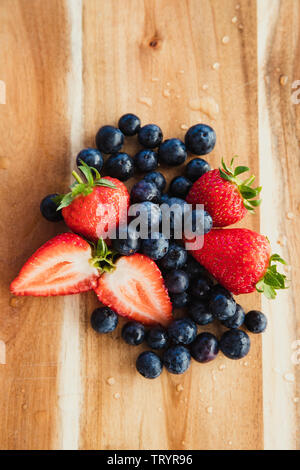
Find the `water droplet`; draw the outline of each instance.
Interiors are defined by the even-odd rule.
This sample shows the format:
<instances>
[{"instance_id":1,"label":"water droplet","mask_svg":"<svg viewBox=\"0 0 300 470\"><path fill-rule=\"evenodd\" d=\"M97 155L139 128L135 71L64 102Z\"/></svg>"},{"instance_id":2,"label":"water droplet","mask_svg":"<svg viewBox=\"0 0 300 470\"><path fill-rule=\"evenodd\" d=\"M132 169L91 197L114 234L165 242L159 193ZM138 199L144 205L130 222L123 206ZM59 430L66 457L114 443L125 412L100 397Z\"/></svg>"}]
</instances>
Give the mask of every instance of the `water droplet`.
<instances>
[{"instance_id":1,"label":"water droplet","mask_svg":"<svg viewBox=\"0 0 300 470\"><path fill-rule=\"evenodd\" d=\"M221 364L219 367L219 370L224 370L226 368L225 364Z\"/></svg>"},{"instance_id":2,"label":"water droplet","mask_svg":"<svg viewBox=\"0 0 300 470\"><path fill-rule=\"evenodd\" d=\"M293 401L295 402L293 403L298 403L299 401L299 397L295 397Z\"/></svg>"},{"instance_id":3,"label":"water droplet","mask_svg":"<svg viewBox=\"0 0 300 470\"><path fill-rule=\"evenodd\" d=\"M244 366L247 367L249 363L246 361L245 363L244 361Z\"/></svg>"},{"instance_id":4,"label":"water droplet","mask_svg":"<svg viewBox=\"0 0 300 470\"><path fill-rule=\"evenodd\" d=\"M287 373L284 375L284 379L289 382L293 382L295 381L295 377L293 373Z\"/></svg>"},{"instance_id":5,"label":"water droplet","mask_svg":"<svg viewBox=\"0 0 300 470\"><path fill-rule=\"evenodd\" d=\"M203 84L202 88L203 90L207 90L209 88L208 84Z\"/></svg>"},{"instance_id":6,"label":"water droplet","mask_svg":"<svg viewBox=\"0 0 300 470\"><path fill-rule=\"evenodd\" d=\"M222 43L224 44L228 44L230 40L231 39L227 36L224 36L222 39Z\"/></svg>"},{"instance_id":7,"label":"water droplet","mask_svg":"<svg viewBox=\"0 0 300 470\"><path fill-rule=\"evenodd\" d=\"M159 406L158 410L161 414L163 410L161 407L160 408Z\"/></svg>"},{"instance_id":8,"label":"water droplet","mask_svg":"<svg viewBox=\"0 0 300 470\"><path fill-rule=\"evenodd\" d=\"M213 410L213 408L214 407L210 406L208 407L207 407L206 411L208 412L206 413L212 414Z\"/></svg>"},{"instance_id":9,"label":"water droplet","mask_svg":"<svg viewBox=\"0 0 300 470\"><path fill-rule=\"evenodd\" d=\"M193 99L189 101L189 107L193 110L198 110L207 115L209 118L214 119L216 118L219 112L219 106L213 98L209 96L205 96L200 99Z\"/></svg>"},{"instance_id":10,"label":"water droplet","mask_svg":"<svg viewBox=\"0 0 300 470\"><path fill-rule=\"evenodd\" d=\"M158 77L152 77L151 81L152 79L152 82L156 82L160 80L159 79Z\"/></svg>"},{"instance_id":11,"label":"water droplet","mask_svg":"<svg viewBox=\"0 0 300 470\"><path fill-rule=\"evenodd\" d=\"M152 107L152 99L149 97L143 96L139 98L140 103L144 104L149 107Z\"/></svg>"},{"instance_id":12,"label":"water droplet","mask_svg":"<svg viewBox=\"0 0 300 470\"><path fill-rule=\"evenodd\" d=\"M183 445L185 445L185 441L184 440L180 443Z\"/></svg>"},{"instance_id":13,"label":"water droplet","mask_svg":"<svg viewBox=\"0 0 300 470\"><path fill-rule=\"evenodd\" d=\"M184 390L184 388L182 384L178 384L176 387L176 389L179 393L180 392Z\"/></svg>"},{"instance_id":14,"label":"water droplet","mask_svg":"<svg viewBox=\"0 0 300 470\"><path fill-rule=\"evenodd\" d=\"M291 220L295 218L295 216L292 212L288 212L286 216L287 219Z\"/></svg>"},{"instance_id":15,"label":"water droplet","mask_svg":"<svg viewBox=\"0 0 300 470\"><path fill-rule=\"evenodd\" d=\"M240 4L237 4L235 8L237 10L241 9L240 8Z\"/></svg>"},{"instance_id":16,"label":"water droplet","mask_svg":"<svg viewBox=\"0 0 300 470\"><path fill-rule=\"evenodd\" d=\"M9 159L6 157L1 157L0 155L0 169L7 169L9 165Z\"/></svg>"},{"instance_id":17,"label":"water droplet","mask_svg":"<svg viewBox=\"0 0 300 470\"><path fill-rule=\"evenodd\" d=\"M180 74L184 74L186 72L183 70L179 70L179 71Z\"/></svg>"},{"instance_id":18,"label":"water droplet","mask_svg":"<svg viewBox=\"0 0 300 470\"><path fill-rule=\"evenodd\" d=\"M25 411L28 407L28 406L25 402L22 406L22 407Z\"/></svg>"},{"instance_id":19,"label":"water droplet","mask_svg":"<svg viewBox=\"0 0 300 470\"><path fill-rule=\"evenodd\" d=\"M238 29L242 31L244 28L243 24L239 24L238 27Z\"/></svg>"},{"instance_id":20,"label":"water droplet","mask_svg":"<svg viewBox=\"0 0 300 470\"><path fill-rule=\"evenodd\" d=\"M119 394L118 392L114 394L114 398L117 399L121 398L120 397L120 392Z\"/></svg>"},{"instance_id":21,"label":"water droplet","mask_svg":"<svg viewBox=\"0 0 300 470\"><path fill-rule=\"evenodd\" d=\"M220 63L216 62L212 65L212 68L215 70L219 70L220 66Z\"/></svg>"},{"instance_id":22,"label":"water droplet","mask_svg":"<svg viewBox=\"0 0 300 470\"><path fill-rule=\"evenodd\" d=\"M181 124L180 127L182 130L187 130L188 128L189 127L185 124Z\"/></svg>"},{"instance_id":23,"label":"water droplet","mask_svg":"<svg viewBox=\"0 0 300 470\"><path fill-rule=\"evenodd\" d=\"M280 85L283 86L287 85L288 81L288 76L284 75L281 75L279 79Z\"/></svg>"},{"instance_id":24,"label":"water droplet","mask_svg":"<svg viewBox=\"0 0 300 470\"><path fill-rule=\"evenodd\" d=\"M228 441L228 445L232 446L230 445L232 445L232 441Z\"/></svg>"},{"instance_id":25,"label":"water droplet","mask_svg":"<svg viewBox=\"0 0 300 470\"><path fill-rule=\"evenodd\" d=\"M178 94L176 96L177 99L181 98L181 96L182 95Z\"/></svg>"},{"instance_id":26,"label":"water droplet","mask_svg":"<svg viewBox=\"0 0 300 470\"><path fill-rule=\"evenodd\" d=\"M169 82L167 82L166 85L168 87L170 87L171 83Z\"/></svg>"},{"instance_id":27,"label":"water droplet","mask_svg":"<svg viewBox=\"0 0 300 470\"><path fill-rule=\"evenodd\" d=\"M237 23L238 19L236 16L234 16L231 21L232 21L233 24Z\"/></svg>"},{"instance_id":28,"label":"water droplet","mask_svg":"<svg viewBox=\"0 0 300 470\"><path fill-rule=\"evenodd\" d=\"M114 385L115 384L115 380L114 377L108 377L107 379L107 383L110 385Z\"/></svg>"},{"instance_id":29,"label":"water droplet","mask_svg":"<svg viewBox=\"0 0 300 470\"><path fill-rule=\"evenodd\" d=\"M169 97L171 94L169 89L164 89L163 92L163 96L165 97Z\"/></svg>"}]
</instances>

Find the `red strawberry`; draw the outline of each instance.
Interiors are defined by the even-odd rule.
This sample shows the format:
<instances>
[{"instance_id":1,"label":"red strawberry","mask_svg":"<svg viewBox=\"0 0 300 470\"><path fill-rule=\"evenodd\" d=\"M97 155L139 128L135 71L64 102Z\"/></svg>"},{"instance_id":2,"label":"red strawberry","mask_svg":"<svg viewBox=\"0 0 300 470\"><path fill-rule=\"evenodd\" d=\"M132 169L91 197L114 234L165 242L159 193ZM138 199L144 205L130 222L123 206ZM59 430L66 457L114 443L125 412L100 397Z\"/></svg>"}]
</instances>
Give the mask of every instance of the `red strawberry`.
<instances>
[{"instance_id":1,"label":"red strawberry","mask_svg":"<svg viewBox=\"0 0 300 470\"><path fill-rule=\"evenodd\" d=\"M98 171L83 163L79 167L86 177L87 183L84 183L80 176L73 172L76 182L71 187L71 192L63 196L59 196L59 200L60 204L58 209L62 209L62 214L66 223L71 230L83 236L92 241L96 241L100 238L107 238L115 227L127 221L127 213L129 205L129 194L125 185L117 179L109 177L101 178ZM96 174L94 179L92 170Z\"/></svg>"},{"instance_id":2,"label":"red strawberry","mask_svg":"<svg viewBox=\"0 0 300 470\"><path fill-rule=\"evenodd\" d=\"M10 288L11 292L16 295L30 296L49 296L71 294L87 291L96 286L98 278L100 274L97 268L92 266L90 262L92 255L91 248L89 244L79 236L72 233L64 233L51 239L39 248L25 263L16 279L11 283Z\"/></svg>"},{"instance_id":3,"label":"red strawberry","mask_svg":"<svg viewBox=\"0 0 300 470\"><path fill-rule=\"evenodd\" d=\"M213 229L204 236L204 246L199 250L192 251L192 254L198 262L202 264L221 284L234 294L250 293L256 290L263 293L269 298L275 298L277 289L282 289L286 288L286 277L277 271L277 266L272 263L277 261L286 264L279 256L275 254L271 256L271 250L269 242L266 237L248 229L232 228L234 229Z\"/></svg>"},{"instance_id":4,"label":"red strawberry","mask_svg":"<svg viewBox=\"0 0 300 470\"><path fill-rule=\"evenodd\" d=\"M191 188L186 198L187 202L191 204L203 204L205 209L212 217L214 227L224 227L235 223L239 221L246 215L247 211L254 212L254 208L260 204L262 200L253 199L261 192L261 187L255 188L250 187L256 177L252 176L243 182L237 176L249 170L249 168L244 166L239 166L233 170L232 166L234 158L232 159L230 167L227 167L222 159L223 169L217 169L207 172L196 181Z\"/></svg>"},{"instance_id":5,"label":"red strawberry","mask_svg":"<svg viewBox=\"0 0 300 470\"><path fill-rule=\"evenodd\" d=\"M157 324L168 325L172 319L172 306L159 269L153 260L142 254L136 254L129 256L120 258L116 263L116 270L102 275L95 290L100 301L104 304L110 307L122 316L125 316L148 325Z\"/></svg>"}]
</instances>

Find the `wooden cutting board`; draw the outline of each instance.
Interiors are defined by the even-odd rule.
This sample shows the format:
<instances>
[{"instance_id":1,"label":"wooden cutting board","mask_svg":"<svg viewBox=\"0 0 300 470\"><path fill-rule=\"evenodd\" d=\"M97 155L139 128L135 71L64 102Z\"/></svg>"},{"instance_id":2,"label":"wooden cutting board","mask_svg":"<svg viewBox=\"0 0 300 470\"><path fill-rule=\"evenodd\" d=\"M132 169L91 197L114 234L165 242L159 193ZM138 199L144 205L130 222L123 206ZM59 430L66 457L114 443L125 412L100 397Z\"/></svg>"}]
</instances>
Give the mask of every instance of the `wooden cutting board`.
<instances>
[{"instance_id":1,"label":"wooden cutting board","mask_svg":"<svg viewBox=\"0 0 300 470\"><path fill-rule=\"evenodd\" d=\"M161 125L165 137L183 138L187 127L200 121L213 125L217 134L217 145L208 158L212 166L218 166L222 156L228 160L237 153L242 164L248 164L265 186L263 208L254 216L248 215L241 225L266 232L276 250L294 263L291 275L299 270L299 156L299 108L291 101L292 81L300 79L299 42L299 0L238 0L2 0L0 4L1 33L0 42L1 117L0 172L2 179L0 204L1 244L0 272L1 286L0 331L0 449L226 449L299 448L299 371L296 340L300 337L298 300L292 296L300 289L299 279L293 279L293 287L272 303L263 300L263 310L269 313L269 328L264 338L251 336L252 344L250 355L241 361L230 361L221 354L214 362L203 366L195 362L184 376L172 376L165 371L156 381L147 381L135 372L135 360L142 348L131 348L120 340L120 328L110 336L98 336L89 325L90 314L97 304L94 294L56 298L12 298L8 286L28 256L49 238L66 230L64 224L50 224L39 215L39 202L46 193L67 191L77 152L84 146L93 146L95 133L104 124L115 125L122 114L132 111L140 116L143 124L153 122ZM248 310L262 306L259 294L239 297L239 302ZM138 148L133 138L125 147L132 154ZM181 166L174 171L164 170L168 179L183 171ZM222 327L201 328L221 335Z\"/></svg>"}]
</instances>

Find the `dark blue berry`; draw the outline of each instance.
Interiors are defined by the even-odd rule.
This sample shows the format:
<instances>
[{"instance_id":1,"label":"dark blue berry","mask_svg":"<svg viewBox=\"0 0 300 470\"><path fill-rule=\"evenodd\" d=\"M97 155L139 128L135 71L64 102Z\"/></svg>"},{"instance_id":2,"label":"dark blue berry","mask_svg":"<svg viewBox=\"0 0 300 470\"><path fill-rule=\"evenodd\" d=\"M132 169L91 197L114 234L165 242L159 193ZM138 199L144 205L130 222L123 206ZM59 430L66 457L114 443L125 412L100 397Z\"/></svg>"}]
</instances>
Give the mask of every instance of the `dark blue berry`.
<instances>
[{"instance_id":1,"label":"dark blue berry","mask_svg":"<svg viewBox=\"0 0 300 470\"><path fill-rule=\"evenodd\" d=\"M193 358L197 361L201 363L206 363L211 361L215 359L219 351L219 346L217 338L213 334L205 332L198 335L194 341L191 346L191 354Z\"/></svg>"},{"instance_id":2,"label":"dark blue berry","mask_svg":"<svg viewBox=\"0 0 300 470\"><path fill-rule=\"evenodd\" d=\"M165 277L165 284L169 292L173 294L178 294L183 292L187 290L189 286L189 278L187 274L182 270L176 269L178 270L172 270L167 273Z\"/></svg>"},{"instance_id":3,"label":"dark blue berry","mask_svg":"<svg viewBox=\"0 0 300 470\"><path fill-rule=\"evenodd\" d=\"M186 165L186 175L189 180L193 182L194 182L202 176L202 175L211 170L211 168L208 162L203 159L199 158L196 158L192 160Z\"/></svg>"},{"instance_id":4,"label":"dark blue berry","mask_svg":"<svg viewBox=\"0 0 300 470\"><path fill-rule=\"evenodd\" d=\"M169 222L165 228L164 223L162 228L166 236L170 235L167 232L169 230L171 235L173 235L175 239L182 239L182 232L184 216L185 212L189 212L189 206L186 201L180 198L174 197L169 197L163 202L169 206L170 215L168 219L162 208L163 221L165 216L166 221L170 219L170 224Z\"/></svg>"},{"instance_id":5,"label":"dark blue berry","mask_svg":"<svg viewBox=\"0 0 300 470\"><path fill-rule=\"evenodd\" d=\"M147 334L146 337L146 341L149 347L153 349L157 349L158 350L163 349L167 346L168 340L168 335L166 329L160 326L156 326L156 327L150 329Z\"/></svg>"},{"instance_id":6,"label":"dark blue berry","mask_svg":"<svg viewBox=\"0 0 300 470\"><path fill-rule=\"evenodd\" d=\"M203 124L198 124L189 128L185 136L185 144L188 150L192 153L198 155L204 155L210 153L213 149L215 145L216 141L216 135L214 130L210 126Z\"/></svg>"},{"instance_id":7,"label":"dark blue berry","mask_svg":"<svg viewBox=\"0 0 300 470\"><path fill-rule=\"evenodd\" d=\"M187 307L190 301L190 297L188 293L187 291L177 294L170 294L170 297L172 305L174 309L178 308L182 308Z\"/></svg>"},{"instance_id":8,"label":"dark blue berry","mask_svg":"<svg viewBox=\"0 0 300 470\"><path fill-rule=\"evenodd\" d=\"M177 244L172 242L173 243L170 243L169 249L166 255L161 259L160 263L160 267L164 270L169 270L182 268L185 264L187 260L187 253L185 249L181 246Z\"/></svg>"},{"instance_id":9,"label":"dark blue berry","mask_svg":"<svg viewBox=\"0 0 300 470\"><path fill-rule=\"evenodd\" d=\"M63 220L62 214L61 210L57 211L58 204L52 200L56 197L60 195L56 194L50 194L43 198L43 199L40 204L40 211L44 218L52 222L58 222L62 220Z\"/></svg>"},{"instance_id":10,"label":"dark blue berry","mask_svg":"<svg viewBox=\"0 0 300 470\"><path fill-rule=\"evenodd\" d=\"M162 204L168 204L170 197L171 196L166 193L165 193L163 194L162 194L160 202Z\"/></svg>"},{"instance_id":11,"label":"dark blue berry","mask_svg":"<svg viewBox=\"0 0 300 470\"><path fill-rule=\"evenodd\" d=\"M208 212L199 209L195 209L190 212L187 217L187 225L186 230L188 230L192 229L193 234L202 235L208 233L212 228L213 223L212 218Z\"/></svg>"},{"instance_id":12,"label":"dark blue berry","mask_svg":"<svg viewBox=\"0 0 300 470\"><path fill-rule=\"evenodd\" d=\"M124 135L119 129L112 126L107 125L102 127L98 130L96 136L96 145L98 149L102 152L106 154L111 154L119 152L123 144L124 140Z\"/></svg>"},{"instance_id":13,"label":"dark blue berry","mask_svg":"<svg viewBox=\"0 0 300 470\"><path fill-rule=\"evenodd\" d=\"M184 269L187 273L189 275L190 279L192 279L199 276L206 276L209 274L206 270L201 264L197 262L193 256L189 255L185 266Z\"/></svg>"},{"instance_id":14,"label":"dark blue berry","mask_svg":"<svg viewBox=\"0 0 300 470\"><path fill-rule=\"evenodd\" d=\"M210 298L209 306L209 310L213 315L217 319L222 321L226 320L234 315L236 311L236 304L235 300L231 297L227 297L227 296L221 293L214 294Z\"/></svg>"},{"instance_id":15,"label":"dark blue berry","mask_svg":"<svg viewBox=\"0 0 300 470\"><path fill-rule=\"evenodd\" d=\"M193 183L184 176L177 176L171 181L169 190L170 192L173 196L185 199Z\"/></svg>"},{"instance_id":16,"label":"dark blue berry","mask_svg":"<svg viewBox=\"0 0 300 470\"><path fill-rule=\"evenodd\" d=\"M234 315L226 320L222 321L221 323L228 328L232 329L236 329L243 325L245 318L245 313L243 308L238 304L236 304L236 311Z\"/></svg>"},{"instance_id":17,"label":"dark blue berry","mask_svg":"<svg viewBox=\"0 0 300 470\"><path fill-rule=\"evenodd\" d=\"M144 179L145 181L154 183L158 188L161 192L162 191L165 189L166 185L166 180L162 173L161 173L157 171L153 171L148 173L144 176Z\"/></svg>"},{"instance_id":18,"label":"dark blue berry","mask_svg":"<svg viewBox=\"0 0 300 470\"><path fill-rule=\"evenodd\" d=\"M169 247L169 242L162 233L157 232L153 232L155 233L152 233L150 238L143 240L142 241L142 252L149 257L154 260L158 260L162 258L167 252Z\"/></svg>"},{"instance_id":19,"label":"dark blue berry","mask_svg":"<svg viewBox=\"0 0 300 470\"><path fill-rule=\"evenodd\" d=\"M134 204L130 206L129 212L129 216L138 217L142 220L143 226L146 220L147 222L147 233L150 232L158 231L159 229L162 217L160 206L149 201L145 201L143 202ZM141 227L141 233L143 231ZM142 237L145 238L147 237Z\"/></svg>"},{"instance_id":20,"label":"dark blue berry","mask_svg":"<svg viewBox=\"0 0 300 470\"><path fill-rule=\"evenodd\" d=\"M78 154L76 158L76 163L78 168L81 164L82 166L81 160L89 166L94 168L100 173L103 167L103 163L104 163L103 157L100 151L96 149L92 148L88 148L81 150Z\"/></svg>"},{"instance_id":21,"label":"dark blue berry","mask_svg":"<svg viewBox=\"0 0 300 470\"><path fill-rule=\"evenodd\" d=\"M233 298L232 294L226 288L219 284L217 284L212 287L210 297L212 298L217 295L220 294L224 295L224 296L229 298Z\"/></svg>"},{"instance_id":22,"label":"dark blue berry","mask_svg":"<svg viewBox=\"0 0 300 470\"><path fill-rule=\"evenodd\" d=\"M237 329L233 329L225 332L222 336L220 340L220 348L224 355L231 359L238 359L242 358L247 355L250 349L250 339L247 333L241 330Z\"/></svg>"},{"instance_id":23,"label":"dark blue berry","mask_svg":"<svg viewBox=\"0 0 300 470\"><path fill-rule=\"evenodd\" d=\"M199 276L199 277L193 280L191 286L190 291L191 295L200 300L207 300L209 296L211 288L213 287L213 283L212 281L209 277Z\"/></svg>"},{"instance_id":24,"label":"dark blue berry","mask_svg":"<svg viewBox=\"0 0 300 470\"><path fill-rule=\"evenodd\" d=\"M244 322L246 327L250 332L258 334L258 333L262 333L266 329L267 325L267 317L261 312L256 310L252 310L246 314Z\"/></svg>"},{"instance_id":25,"label":"dark blue berry","mask_svg":"<svg viewBox=\"0 0 300 470\"><path fill-rule=\"evenodd\" d=\"M183 374L189 367L191 359L191 355L187 348L181 345L176 345L169 348L164 352L163 359L163 363L166 368L170 373L177 374Z\"/></svg>"},{"instance_id":26,"label":"dark blue berry","mask_svg":"<svg viewBox=\"0 0 300 470\"><path fill-rule=\"evenodd\" d=\"M211 312L209 311L207 303L203 301L196 299L192 299L189 305L188 309L188 313L192 320L199 325L206 325L213 322L214 318Z\"/></svg>"},{"instance_id":27,"label":"dark blue berry","mask_svg":"<svg viewBox=\"0 0 300 470\"><path fill-rule=\"evenodd\" d=\"M183 318L185 319L174 320L168 328L168 335L171 341L175 344L182 344L186 345L192 343L196 337L197 333L197 326L192 320L188 318Z\"/></svg>"},{"instance_id":28,"label":"dark blue berry","mask_svg":"<svg viewBox=\"0 0 300 470\"><path fill-rule=\"evenodd\" d=\"M124 115L119 119L118 126L122 133L127 136L131 136L136 135L140 127L141 122L139 118L135 115L129 113Z\"/></svg>"},{"instance_id":29,"label":"dark blue berry","mask_svg":"<svg viewBox=\"0 0 300 470\"><path fill-rule=\"evenodd\" d=\"M141 344L144 340L145 336L145 330L144 325L138 322L128 322L123 326L122 331L122 337L127 344L136 346L137 345Z\"/></svg>"},{"instance_id":30,"label":"dark blue berry","mask_svg":"<svg viewBox=\"0 0 300 470\"><path fill-rule=\"evenodd\" d=\"M153 379L157 377L161 374L163 366L162 362L158 355L151 351L143 351L138 357L136 363L136 367L139 373L146 378Z\"/></svg>"},{"instance_id":31,"label":"dark blue berry","mask_svg":"<svg viewBox=\"0 0 300 470\"><path fill-rule=\"evenodd\" d=\"M119 254L127 256L135 253L139 250L141 245L141 241L137 232L129 227L123 227L118 228L116 236L116 239L113 239L112 242L113 249L119 253Z\"/></svg>"},{"instance_id":32,"label":"dark blue berry","mask_svg":"<svg viewBox=\"0 0 300 470\"><path fill-rule=\"evenodd\" d=\"M115 178L119 179L121 181L125 181L132 177L134 173L134 162L132 158L128 154L124 153L117 153L112 155L106 160L105 165L105 169L108 175Z\"/></svg>"},{"instance_id":33,"label":"dark blue berry","mask_svg":"<svg viewBox=\"0 0 300 470\"><path fill-rule=\"evenodd\" d=\"M159 126L158 126L154 124L149 124L140 128L138 134L138 139L141 145L147 148L154 148L159 146L159 145L162 141L163 136L162 131Z\"/></svg>"},{"instance_id":34,"label":"dark blue berry","mask_svg":"<svg viewBox=\"0 0 300 470\"><path fill-rule=\"evenodd\" d=\"M152 171L156 169L158 165L157 153L154 151L150 149L146 149L139 151L135 156L134 160L137 168L140 172L148 172Z\"/></svg>"},{"instance_id":35,"label":"dark blue berry","mask_svg":"<svg viewBox=\"0 0 300 470\"><path fill-rule=\"evenodd\" d=\"M113 310L108 307L101 307L94 310L91 316L91 324L94 330L100 333L109 333L115 330L118 323L118 315Z\"/></svg>"},{"instance_id":36,"label":"dark blue berry","mask_svg":"<svg viewBox=\"0 0 300 470\"><path fill-rule=\"evenodd\" d=\"M180 165L186 161L187 155L186 148L184 144L181 140L174 138L163 141L159 147L158 152L158 157L160 162L166 165L171 166L176 166Z\"/></svg>"},{"instance_id":37,"label":"dark blue berry","mask_svg":"<svg viewBox=\"0 0 300 470\"><path fill-rule=\"evenodd\" d=\"M142 179L133 186L131 192L131 203L135 203L147 201L158 203L160 202L160 192L156 185L154 183L145 181L146 180Z\"/></svg>"}]
</instances>

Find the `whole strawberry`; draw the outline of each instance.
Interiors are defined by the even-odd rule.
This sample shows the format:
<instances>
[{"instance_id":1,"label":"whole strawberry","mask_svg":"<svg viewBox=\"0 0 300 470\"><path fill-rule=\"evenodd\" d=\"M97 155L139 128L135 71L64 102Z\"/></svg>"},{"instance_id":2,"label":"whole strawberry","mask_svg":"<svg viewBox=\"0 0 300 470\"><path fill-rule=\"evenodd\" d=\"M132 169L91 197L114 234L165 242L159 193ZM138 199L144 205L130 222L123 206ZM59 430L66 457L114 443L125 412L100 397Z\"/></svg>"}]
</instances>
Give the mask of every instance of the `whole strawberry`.
<instances>
[{"instance_id":1,"label":"whole strawberry","mask_svg":"<svg viewBox=\"0 0 300 470\"><path fill-rule=\"evenodd\" d=\"M269 298L275 298L277 289L286 289L286 276L278 272L275 262L279 262L285 264L284 260L277 254L271 255L271 250L269 242L266 237L248 229L238 228L231 229L213 229L204 236L204 244L202 248L191 252L198 262L206 268L217 280L221 284L234 294L250 293L256 290L263 293Z\"/></svg>"},{"instance_id":2,"label":"whole strawberry","mask_svg":"<svg viewBox=\"0 0 300 470\"><path fill-rule=\"evenodd\" d=\"M244 166L239 166L234 169L232 167L234 159L232 159L229 168L224 162L222 158L222 165L223 169L217 169L207 172L196 181L191 188L186 198L187 202L191 204L203 204L205 209L211 216L215 227L224 227L235 223L239 221L246 215L247 211L254 212L254 208L260 204L261 200L255 199L261 191L261 187L255 188L250 187L256 177L252 176L243 182L237 177L241 174L249 170L249 168Z\"/></svg>"},{"instance_id":3,"label":"whole strawberry","mask_svg":"<svg viewBox=\"0 0 300 470\"><path fill-rule=\"evenodd\" d=\"M86 183L74 170L72 174L77 181L71 185L71 192L65 195L56 197L56 201L59 205L58 210L62 208L62 214L66 224L73 231L83 236L92 241L96 241L100 238L109 238L111 231L127 221L127 213L129 205L129 194L125 185L117 179L109 177L101 178L97 170L88 166L83 162L79 168L86 178Z\"/></svg>"}]
</instances>

